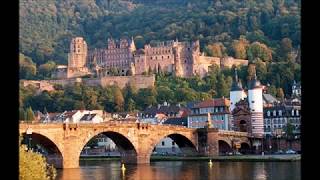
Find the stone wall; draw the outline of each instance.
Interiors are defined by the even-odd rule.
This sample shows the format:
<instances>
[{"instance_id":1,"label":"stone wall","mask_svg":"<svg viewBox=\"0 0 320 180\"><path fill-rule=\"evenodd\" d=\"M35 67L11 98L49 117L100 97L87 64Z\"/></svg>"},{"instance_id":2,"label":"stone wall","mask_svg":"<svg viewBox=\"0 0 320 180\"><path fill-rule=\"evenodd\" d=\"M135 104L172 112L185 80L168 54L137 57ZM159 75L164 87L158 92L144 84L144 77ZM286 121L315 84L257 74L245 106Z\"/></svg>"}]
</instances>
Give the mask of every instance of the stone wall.
<instances>
[{"instance_id":1,"label":"stone wall","mask_svg":"<svg viewBox=\"0 0 320 180\"><path fill-rule=\"evenodd\" d=\"M109 76L98 78L94 78L86 79L78 78L55 80L50 80L46 81L47 83L54 84L59 84L63 86L76 84L76 82L80 83L84 83L85 85L92 86L97 86L101 85L103 87L115 85L117 85L121 88L123 88L128 84L133 84L135 85L137 89L143 88L147 88L151 86L153 87L155 83L155 76L153 75L146 76L142 75L136 75L134 76ZM40 81L43 82L45 81Z\"/></svg>"}]
</instances>

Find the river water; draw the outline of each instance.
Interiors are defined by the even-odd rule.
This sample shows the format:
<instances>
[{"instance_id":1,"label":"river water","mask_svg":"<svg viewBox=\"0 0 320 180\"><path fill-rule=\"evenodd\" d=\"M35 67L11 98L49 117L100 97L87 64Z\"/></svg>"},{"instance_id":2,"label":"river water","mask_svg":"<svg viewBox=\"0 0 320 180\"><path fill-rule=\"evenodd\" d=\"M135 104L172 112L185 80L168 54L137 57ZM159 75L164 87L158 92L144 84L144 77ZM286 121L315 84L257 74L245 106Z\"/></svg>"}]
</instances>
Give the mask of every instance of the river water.
<instances>
[{"instance_id":1,"label":"river water","mask_svg":"<svg viewBox=\"0 0 320 180\"><path fill-rule=\"evenodd\" d=\"M207 161L164 161L152 162L147 165L126 165L126 171L121 171L121 165L119 161L102 161L84 160L80 162L80 168L74 169L70 169L58 170L58 174L57 179L60 180L116 180L120 179L137 180L189 180L201 179L224 180L263 180L268 179L277 180L300 180L301 178L300 161L296 162L213 162L211 168Z\"/></svg>"}]
</instances>

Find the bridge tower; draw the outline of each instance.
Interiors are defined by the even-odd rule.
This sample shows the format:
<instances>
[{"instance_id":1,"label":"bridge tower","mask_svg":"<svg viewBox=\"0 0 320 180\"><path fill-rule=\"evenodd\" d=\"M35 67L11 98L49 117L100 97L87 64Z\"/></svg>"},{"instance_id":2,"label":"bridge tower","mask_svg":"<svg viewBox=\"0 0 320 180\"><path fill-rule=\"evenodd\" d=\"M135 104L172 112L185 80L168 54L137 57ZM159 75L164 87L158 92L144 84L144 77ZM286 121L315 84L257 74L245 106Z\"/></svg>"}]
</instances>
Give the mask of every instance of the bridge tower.
<instances>
[{"instance_id":1,"label":"bridge tower","mask_svg":"<svg viewBox=\"0 0 320 180\"><path fill-rule=\"evenodd\" d=\"M255 73L254 77L249 83L248 96L250 112L251 112L251 119L252 131L252 135L256 137L263 137L264 131L263 112L263 103L262 90L263 88L259 80L257 79L256 72Z\"/></svg>"}]
</instances>

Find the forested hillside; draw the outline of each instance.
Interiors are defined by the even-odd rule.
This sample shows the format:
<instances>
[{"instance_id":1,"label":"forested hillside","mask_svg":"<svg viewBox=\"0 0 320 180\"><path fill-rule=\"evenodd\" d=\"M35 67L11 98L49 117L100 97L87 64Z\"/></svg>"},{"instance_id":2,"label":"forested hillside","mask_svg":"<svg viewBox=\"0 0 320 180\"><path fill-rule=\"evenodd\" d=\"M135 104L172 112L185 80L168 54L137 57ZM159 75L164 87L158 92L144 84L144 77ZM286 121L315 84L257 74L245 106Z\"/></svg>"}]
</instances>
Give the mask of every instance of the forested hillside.
<instances>
[{"instance_id":1,"label":"forested hillside","mask_svg":"<svg viewBox=\"0 0 320 180\"><path fill-rule=\"evenodd\" d=\"M137 48L141 48L145 44L154 41L172 40L177 38L181 41L200 39L201 50L210 56L232 56L239 58L248 59L256 65L258 78L266 85L269 83L274 95L281 91L288 97L291 93L291 87L293 80L300 81L300 14L301 4L300 0L67 0L20 0L20 78L29 79L41 79L50 77L50 73L56 64L66 64L70 41L72 37L83 36L91 49L105 47L107 38L134 37ZM218 82L223 87L227 87L227 92L229 86L224 86L224 81L230 84L231 70L219 71L212 72L207 79L197 80L197 84L210 83L211 87L188 85L191 89L201 92L211 93L213 97L224 94L228 94L211 83ZM240 76L244 84L253 71L250 66L240 69ZM170 78L157 78L157 88L165 82L171 83L178 80Z\"/></svg>"},{"instance_id":2,"label":"forested hillside","mask_svg":"<svg viewBox=\"0 0 320 180\"><path fill-rule=\"evenodd\" d=\"M296 51L300 43L300 0L206 0L202 1L194 0L134 0L130 1L118 0L20 0L20 52L32 58L35 63L40 64L50 60L66 64L67 58L68 46L71 38L75 36L84 36L90 48L106 46L106 39L112 36L116 38L134 36L138 47L153 40L164 40L175 39L184 40L199 39L203 48L209 44L222 43L227 55L233 56L237 55L232 49L233 42L242 36L251 43L257 41L264 44L272 50L272 61L282 61L287 60L280 51L282 38L288 38Z\"/></svg>"}]
</instances>

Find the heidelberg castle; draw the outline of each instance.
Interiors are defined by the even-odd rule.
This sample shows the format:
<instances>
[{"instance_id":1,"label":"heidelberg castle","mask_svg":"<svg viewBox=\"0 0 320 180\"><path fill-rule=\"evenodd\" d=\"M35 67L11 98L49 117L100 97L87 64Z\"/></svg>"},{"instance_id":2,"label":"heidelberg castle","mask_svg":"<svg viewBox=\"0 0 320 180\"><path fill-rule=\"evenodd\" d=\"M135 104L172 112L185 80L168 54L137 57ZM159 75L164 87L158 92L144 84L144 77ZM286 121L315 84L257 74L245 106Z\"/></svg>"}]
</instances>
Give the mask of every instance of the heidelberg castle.
<instances>
[{"instance_id":1,"label":"heidelberg castle","mask_svg":"<svg viewBox=\"0 0 320 180\"><path fill-rule=\"evenodd\" d=\"M133 37L131 40L122 38L119 42L109 38L107 42L107 47L102 49L94 49L89 51L85 40L81 37L72 38L70 45L70 52L68 55L68 66L58 66L54 76L59 79L82 77L88 75L94 75L96 78L110 76L116 70L118 75L122 76L143 75L150 71L157 72L159 71L171 73L176 76L183 77L191 77L198 74L202 78L209 72L209 67L215 64L222 68L227 67L231 67L234 65L248 65L248 60L239 59L235 59L231 57L224 57L224 58L204 56L204 54L200 52L200 47L199 40L192 42L182 42L171 40L172 41L161 42L154 45L146 44L143 49L136 49Z\"/></svg>"}]
</instances>

